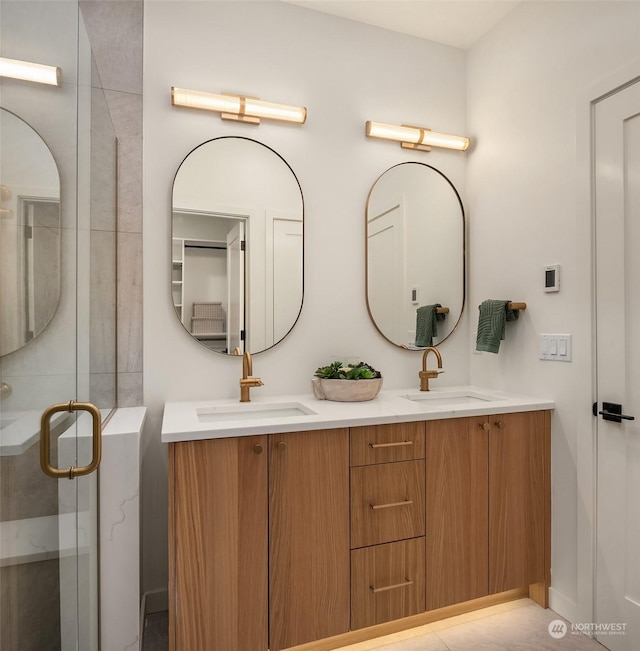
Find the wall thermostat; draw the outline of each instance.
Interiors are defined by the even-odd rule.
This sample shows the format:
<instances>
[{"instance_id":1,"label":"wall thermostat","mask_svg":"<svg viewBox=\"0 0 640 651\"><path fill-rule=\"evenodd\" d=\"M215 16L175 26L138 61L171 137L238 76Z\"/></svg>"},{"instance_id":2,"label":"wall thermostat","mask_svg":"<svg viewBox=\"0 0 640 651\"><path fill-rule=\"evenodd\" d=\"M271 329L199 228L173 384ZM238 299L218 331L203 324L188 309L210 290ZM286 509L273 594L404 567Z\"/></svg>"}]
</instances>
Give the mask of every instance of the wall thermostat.
<instances>
[{"instance_id":1,"label":"wall thermostat","mask_svg":"<svg viewBox=\"0 0 640 651\"><path fill-rule=\"evenodd\" d=\"M560 267L559 263L554 265L549 265L544 267L544 292L556 292L560 290Z\"/></svg>"}]
</instances>

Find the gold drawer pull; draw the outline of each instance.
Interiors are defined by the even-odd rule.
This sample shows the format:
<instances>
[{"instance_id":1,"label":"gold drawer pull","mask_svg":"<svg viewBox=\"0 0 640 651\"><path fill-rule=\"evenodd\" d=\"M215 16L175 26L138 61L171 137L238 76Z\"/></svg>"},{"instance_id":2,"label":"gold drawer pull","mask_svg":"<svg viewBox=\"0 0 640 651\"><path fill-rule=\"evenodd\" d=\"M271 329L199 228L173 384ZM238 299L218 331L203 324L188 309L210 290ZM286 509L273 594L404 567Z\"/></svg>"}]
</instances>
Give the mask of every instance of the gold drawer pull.
<instances>
[{"instance_id":1,"label":"gold drawer pull","mask_svg":"<svg viewBox=\"0 0 640 651\"><path fill-rule=\"evenodd\" d=\"M374 444L369 442L369 447L373 449L382 448L387 448L405 446L413 445L414 441L403 441L399 442L383 443L378 443Z\"/></svg>"},{"instance_id":2,"label":"gold drawer pull","mask_svg":"<svg viewBox=\"0 0 640 651\"><path fill-rule=\"evenodd\" d=\"M373 587L375 586L370 586L370 590L375 594L399 588L407 587L414 584L413 580L405 579L406 580L402 583L392 585L378 588Z\"/></svg>"},{"instance_id":3,"label":"gold drawer pull","mask_svg":"<svg viewBox=\"0 0 640 651\"><path fill-rule=\"evenodd\" d=\"M371 504L370 506L372 510L376 510L395 507L409 505L413 504L413 500L404 500L404 501L379 505L375 505Z\"/></svg>"}]
</instances>

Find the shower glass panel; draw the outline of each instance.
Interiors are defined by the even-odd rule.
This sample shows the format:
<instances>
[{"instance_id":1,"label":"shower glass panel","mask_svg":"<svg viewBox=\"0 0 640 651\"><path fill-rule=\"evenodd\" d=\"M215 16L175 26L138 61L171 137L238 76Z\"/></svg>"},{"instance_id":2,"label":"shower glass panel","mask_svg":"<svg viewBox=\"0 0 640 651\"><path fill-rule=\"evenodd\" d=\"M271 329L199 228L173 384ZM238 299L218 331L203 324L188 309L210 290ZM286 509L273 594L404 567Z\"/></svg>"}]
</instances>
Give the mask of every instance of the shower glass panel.
<instances>
[{"instance_id":1,"label":"shower glass panel","mask_svg":"<svg viewBox=\"0 0 640 651\"><path fill-rule=\"evenodd\" d=\"M116 240L115 183L116 141L77 1L0 0L0 56L60 67L62 84L58 87L7 78L0 78L0 181L2 185L0 231L0 513L0 649L97 650L99 646L98 541L98 472L74 479L54 479L44 474L40 465L40 420L43 410L54 403L91 402L99 407L104 422L116 404L115 305L115 252ZM91 461L91 417L87 413L62 411L52 417L50 461L54 467L83 466ZM17 122L29 136L19 147L8 147L21 137L11 130Z\"/></svg>"}]
</instances>

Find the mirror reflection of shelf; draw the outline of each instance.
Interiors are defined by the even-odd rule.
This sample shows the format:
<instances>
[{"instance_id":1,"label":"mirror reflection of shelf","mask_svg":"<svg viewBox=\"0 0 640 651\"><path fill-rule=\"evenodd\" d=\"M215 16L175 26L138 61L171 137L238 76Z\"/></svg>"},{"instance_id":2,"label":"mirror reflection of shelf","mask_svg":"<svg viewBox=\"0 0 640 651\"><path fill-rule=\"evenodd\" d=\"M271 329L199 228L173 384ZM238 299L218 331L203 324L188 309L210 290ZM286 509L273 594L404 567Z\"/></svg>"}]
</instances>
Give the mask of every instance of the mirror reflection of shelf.
<instances>
[{"instance_id":1,"label":"mirror reflection of shelf","mask_svg":"<svg viewBox=\"0 0 640 651\"><path fill-rule=\"evenodd\" d=\"M172 297L174 306L177 314L182 322L183 316L184 290L184 240L180 238L172 238L172 267L171 271L172 287Z\"/></svg>"}]
</instances>

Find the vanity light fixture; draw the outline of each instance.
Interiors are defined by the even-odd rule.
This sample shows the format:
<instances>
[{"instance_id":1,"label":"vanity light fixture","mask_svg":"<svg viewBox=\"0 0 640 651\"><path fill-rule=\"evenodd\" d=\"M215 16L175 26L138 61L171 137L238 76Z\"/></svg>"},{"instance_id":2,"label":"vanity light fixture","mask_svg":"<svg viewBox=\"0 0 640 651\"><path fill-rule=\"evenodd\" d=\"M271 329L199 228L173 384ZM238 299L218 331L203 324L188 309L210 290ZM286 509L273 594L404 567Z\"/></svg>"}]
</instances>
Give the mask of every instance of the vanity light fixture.
<instances>
[{"instance_id":1,"label":"vanity light fixture","mask_svg":"<svg viewBox=\"0 0 640 651\"><path fill-rule=\"evenodd\" d=\"M307 111L306 107L300 107L274 103L263 101L258 98L225 93L217 94L171 87L171 105L220 112L223 119L259 124L261 118L286 121L302 124L306 119Z\"/></svg>"},{"instance_id":2,"label":"vanity light fixture","mask_svg":"<svg viewBox=\"0 0 640 651\"><path fill-rule=\"evenodd\" d=\"M1 57L0 58L0 76L40 83L57 86L61 86L61 69L57 67Z\"/></svg>"},{"instance_id":3,"label":"vanity light fixture","mask_svg":"<svg viewBox=\"0 0 640 651\"><path fill-rule=\"evenodd\" d=\"M399 126L376 122L366 121L366 136L382 138L401 142L401 147L425 151L430 151L432 146L449 148L464 151L468 149L470 144L470 139L466 137L445 134L434 132L429 129L408 125Z\"/></svg>"}]
</instances>

